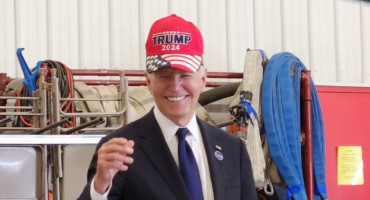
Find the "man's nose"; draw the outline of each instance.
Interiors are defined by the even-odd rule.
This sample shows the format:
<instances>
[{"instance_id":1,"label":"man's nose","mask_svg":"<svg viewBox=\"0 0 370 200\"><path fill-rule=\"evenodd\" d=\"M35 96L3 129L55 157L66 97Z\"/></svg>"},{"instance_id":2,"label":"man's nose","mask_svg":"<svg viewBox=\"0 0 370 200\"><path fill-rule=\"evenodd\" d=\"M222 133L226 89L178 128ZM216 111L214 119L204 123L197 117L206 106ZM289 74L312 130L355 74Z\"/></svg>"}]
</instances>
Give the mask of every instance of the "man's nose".
<instances>
[{"instance_id":1,"label":"man's nose","mask_svg":"<svg viewBox=\"0 0 370 200\"><path fill-rule=\"evenodd\" d=\"M176 89L180 87L182 82L181 77L177 75L176 75L171 78L171 82L170 85L172 89Z\"/></svg>"}]
</instances>

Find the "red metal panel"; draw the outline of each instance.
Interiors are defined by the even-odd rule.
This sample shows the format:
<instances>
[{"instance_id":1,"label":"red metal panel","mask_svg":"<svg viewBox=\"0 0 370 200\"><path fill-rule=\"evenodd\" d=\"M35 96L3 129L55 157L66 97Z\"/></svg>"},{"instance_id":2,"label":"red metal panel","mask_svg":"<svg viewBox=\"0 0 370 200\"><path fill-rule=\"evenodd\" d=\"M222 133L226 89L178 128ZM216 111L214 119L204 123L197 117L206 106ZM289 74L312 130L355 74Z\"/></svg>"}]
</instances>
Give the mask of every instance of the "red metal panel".
<instances>
[{"instance_id":1,"label":"red metal panel","mask_svg":"<svg viewBox=\"0 0 370 200\"><path fill-rule=\"evenodd\" d=\"M343 199L367 199L370 195L370 184L368 180L370 176L370 102L370 87L348 87L326 86L317 86L317 89L323 114L325 133L326 146L327 176L327 188L330 199L340 200ZM350 146L348 145L362 146L364 166L364 185L349 186L337 184L337 147L340 146Z\"/></svg>"}]
</instances>

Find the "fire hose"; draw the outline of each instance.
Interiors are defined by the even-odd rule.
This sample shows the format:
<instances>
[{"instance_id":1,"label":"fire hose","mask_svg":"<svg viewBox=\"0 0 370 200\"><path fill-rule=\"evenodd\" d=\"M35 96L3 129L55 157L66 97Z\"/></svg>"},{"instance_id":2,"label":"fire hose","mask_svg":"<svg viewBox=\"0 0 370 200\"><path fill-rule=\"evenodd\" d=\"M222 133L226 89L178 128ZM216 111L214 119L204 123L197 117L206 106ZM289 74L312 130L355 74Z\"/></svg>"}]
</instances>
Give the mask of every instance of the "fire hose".
<instances>
[{"instance_id":1,"label":"fire hose","mask_svg":"<svg viewBox=\"0 0 370 200\"><path fill-rule=\"evenodd\" d=\"M301 71L306 69L302 62L291 53L280 53L273 56L268 63L265 71L262 88L262 109L264 117L265 128L271 154L287 186L287 198L301 199L302 200L307 199L302 170L301 145L301 141L300 134L301 130L300 119L300 91ZM312 83L312 88L313 128L312 136L314 155L315 193L315 199L327 199L325 179L325 159L322 116L316 91Z\"/></svg>"}]
</instances>

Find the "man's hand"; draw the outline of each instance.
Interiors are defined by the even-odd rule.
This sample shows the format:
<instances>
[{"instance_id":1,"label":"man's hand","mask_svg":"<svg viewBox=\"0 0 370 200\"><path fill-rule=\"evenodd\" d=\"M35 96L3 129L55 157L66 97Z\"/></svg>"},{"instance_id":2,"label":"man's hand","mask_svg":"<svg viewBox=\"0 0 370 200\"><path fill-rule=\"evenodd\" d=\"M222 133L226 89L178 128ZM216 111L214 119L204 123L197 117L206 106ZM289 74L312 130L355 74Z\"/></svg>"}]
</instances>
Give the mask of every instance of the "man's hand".
<instances>
[{"instance_id":1,"label":"man's hand","mask_svg":"<svg viewBox=\"0 0 370 200\"><path fill-rule=\"evenodd\" d=\"M113 178L119 170L126 171L128 170L128 165L133 164L133 158L130 156L133 152L134 141L123 138L113 138L107 142L102 145L98 152L97 168L97 172L95 176L94 187L97 192L101 194L105 193L109 187Z\"/></svg>"}]
</instances>

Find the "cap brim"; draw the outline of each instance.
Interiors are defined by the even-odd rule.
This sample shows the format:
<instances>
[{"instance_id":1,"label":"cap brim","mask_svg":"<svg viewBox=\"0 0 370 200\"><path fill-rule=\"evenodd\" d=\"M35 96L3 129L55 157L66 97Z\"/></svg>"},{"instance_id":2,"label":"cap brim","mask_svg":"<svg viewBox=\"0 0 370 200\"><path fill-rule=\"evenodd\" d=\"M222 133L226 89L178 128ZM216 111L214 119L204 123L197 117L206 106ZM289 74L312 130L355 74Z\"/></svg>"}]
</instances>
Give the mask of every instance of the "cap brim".
<instances>
[{"instance_id":1,"label":"cap brim","mask_svg":"<svg viewBox=\"0 0 370 200\"><path fill-rule=\"evenodd\" d=\"M146 60L147 68L147 72L150 73L158 70L164 68L170 68L170 67L179 69L185 71L190 72L194 72L198 71L199 67L201 66L202 60L201 56L196 55L178 54L166 54L159 56L160 55L152 56L147 56L147 62Z\"/></svg>"}]
</instances>

